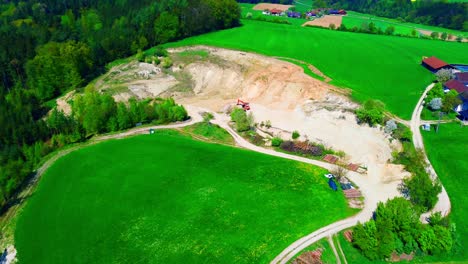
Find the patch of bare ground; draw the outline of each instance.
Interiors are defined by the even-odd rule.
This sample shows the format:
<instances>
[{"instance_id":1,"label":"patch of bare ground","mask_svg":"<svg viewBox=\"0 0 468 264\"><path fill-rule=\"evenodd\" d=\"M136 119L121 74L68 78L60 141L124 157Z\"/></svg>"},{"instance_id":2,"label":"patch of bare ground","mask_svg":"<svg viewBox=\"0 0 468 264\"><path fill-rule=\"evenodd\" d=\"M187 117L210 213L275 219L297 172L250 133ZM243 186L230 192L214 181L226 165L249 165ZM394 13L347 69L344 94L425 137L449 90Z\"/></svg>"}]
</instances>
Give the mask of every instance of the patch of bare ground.
<instances>
[{"instance_id":1,"label":"patch of bare ground","mask_svg":"<svg viewBox=\"0 0 468 264\"><path fill-rule=\"evenodd\" d=\"M285 11L294 6L290 5L275 4L267 3L260 3L253 7L254 10L262 10L260 11L266 10L277 9L283 11Z\"/></svg>"},{"instance_id":2,"label":"patch of bare ground","mask_svg":"<svg viewBox=\"0 0 468 264\"><path fill-rule=\"evenodd\" d=\"M314 73L323 78L324 78L324 81L328 83L328 82L332 81L332 79L321 72L318 68L313 65L303 61L295 59L280 57L276 57L274 58L281 59L285 59L303 64L307 65L308 68ZM345 91L344 89L340 89L341 91Z\"/></svg>"},{"instance_id":3,"label":"patch of bare ground","mask_svg":"<svg viewBox=\"0 0 468 264\"><path fill-rule=\"evenodd\" d=\"M331 24L334 24L336 28L340 27L342 23L342 17L344 16L330 15L326 15L324 16L319 18L315 18L314 20L304 23L303 26L308 26L306 25L323 27L329 28Z\"/></svg>"},{"instance_id":4,"label":"patch of bare ground","mask_svg":"<svg viewBox=\"0 0 468 264\"><path fill-rule=\"evenodd\" d=\"M69 115L71 114L71 107L69 103L69 102L73 97L75 95L75 91L72 91L56 99L57 106L57 110L64 112L64 114Z\"/></svg>"}]
</instances>

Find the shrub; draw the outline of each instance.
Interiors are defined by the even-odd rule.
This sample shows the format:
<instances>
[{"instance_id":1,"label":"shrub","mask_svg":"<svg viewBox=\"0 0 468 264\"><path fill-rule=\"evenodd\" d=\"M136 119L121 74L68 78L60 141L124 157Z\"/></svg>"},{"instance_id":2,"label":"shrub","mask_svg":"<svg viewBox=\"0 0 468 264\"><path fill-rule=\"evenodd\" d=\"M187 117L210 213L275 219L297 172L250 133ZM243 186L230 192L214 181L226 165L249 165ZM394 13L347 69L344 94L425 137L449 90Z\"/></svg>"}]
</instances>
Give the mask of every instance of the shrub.
<instances>
[{"instance_id":1,"label":"shrub","mask_svg":"<svg viewBox=\"0 0 468 264\"><path fill-rule=\"evenodd\" d=\"M160 46L156 47L154 54L155 56L162 57L167 57L168 55L168 54L167 50Z\"/></svg>"},{"instance_id":2,"label":"shrub","mask_svg":"<svg viewBox=\"0 0 468 264\"><path fill-rule=\"evenodd\" d=\"M440 110L442 106L442 99L440 98L436 98L432 99L429 103L429 107L433 110Z\"/></svg>"},{"instance_id":3,"label":"shrub","mask_svg":"<svg viewBox=\"0 0 468 264\"><path fill-rule=\"evenodd\" d=\"M451 112L455 107L462 103L462 102L458 95L458 92L454 90L450 90L445 96L443 100L442 109L441 107L442 111L443 111L447 113Z\"/></svg>"},{"instance_id":4,"label":"shrub","mask_svg":"<svg viewBox=\"0 0 468 264\"><path fill-rule=\"evenodd\" d=\"M359 122L363 122L367 123L371 126L372 126L376 124L381 124L383 121L383 116L385 108L384 104L381 101L377 100L370 99L365 102L360 108L356 110L356 114L358 118Z\"/></svg>"},{"instance_id":5,"label":"shrub","mask_svg":"<svg viewBox=\"0 0 468 264\"><path fill-rule=\"evenodd\" d=\"M214 117L212 113L208 112L204 112L202 116L203 116L203 118L204 122L209 123Z\"/></svg>"},{"instance_id":6,"label":"shrub","mask_svg":"<svg viewBox=\"0 0 468 264\"><path fill-rule=\"evenodd\" d=\"M323 154L323 148L322 148L319 146L313 146L308 150L308 154L310 154L314 156L322 156Z\"/></svg>"},{"instance_id":7,"label":"shrub","mask_svg":"<svg viewBox=\"0 0 468 264\"><path fill-rule=\"evenodd\" d=\"M251 19L253 15L251 14L253 13L249 12L246 14L246 19Z\"/></svg>"},{"instance_id":8,"label":"shrub","mask_svg":"<svg viewBox=\"0 0 468 264\"><path fill-rule=\"evenodd\" d=\"M293 131L292 135L292 139L294 139L294 140L300 137L300 135L298 131L296 130L294 131Z\"/></svg>"},{"instance_id":9,"label":"shrub","mask_svg":"<svg viewBox=\"0 0 468 264\"><path fill-rule=\"evenodd\" d=\"M280 144L280 148L283 150L291 152L294 152L295 148L294 146L294 142L287 140L289 141L285 141Z\"/></svg>"},{"instance_id":10,"label":"shrub","mask_svg":"<svg viewBox=\"0 0 468 264\"><path fill-rule=\"evenodd\" d=\"M143 51L142 50L138 50L138 53L136 55L136 59L140 62L145 62L146 57Z\"/></svg>"},{"instance_id":11,"label":"shrub","mask_svg":"<svg viewBox=\"0 0 468 264\"><path fill-rule=\"evenodd\" d=\"M440 83L436 83L432 89L428 92L426 97L425 100L426 102L430 102L432 99L437 98L444 98L445 96L444 90L442 84Z\"/></svg>"},{"instance_id":12,"label":"shrub","mask_svg":"<svg viewBox=\"0 0 468 264\"><path fill-rule=\"evenodd\" d=\"M442 69L438 71L437 70L436 77L438 82L443 83L444 83L454 78L455 78L455 76L452 72L451 70L447 69Z\"/></svg>"},{"instance_id":13,"label":"shrub","mask_svg":"<svg viewBox=\"0 0 468 264\"><path fill-rule=\"evenodd\" d=\"M166 69L170 68L173 64L172 60L168 57L164 57L161 62L162 67Z\"/></svg>"},{"instance_id":14,"label":"shrub","mask_svg":"<svg viewBox=\"0 0 468 264\"><path fill-rule=\"evenodd\" d=\"M280 146L283 142L283 140L281 138L277 137L273 137L271 141L271 145L276 147Z\"/></svg>"},{"instance_id":15,"label":"shrub","mask_svg":"<svg viewBox=\"0 0 468 264\"><path fill-rule=\"evenodd\" d=\"M395 130L396 130L398 126L397 125L395 121L394 120L390 120L386 122L386 125L384 130L385 132L390 134L391 133Z\"/></svg>"},{"instance_id":16,"label":"shrub","mask_svg":"<svg viewBox=\"0 0 468 264\"><path fill-rule=\"evenodd\" d=\"M231 113L231 120L236 123L236 129L239 133L240 132L246 131L250 129L249 120L248 120L246 112L242 109L238 108L235 108Z\"/></svg>"},{"instance_id":17,"label":"shrub","mask_svg":"<svg viewBox=\"0 0 468 264\"><path fill-rule=\"evenodd\" d=\"M401 124L398 124L397 127L398 128L394 130L393 135L395 138L400 140L401 141L406 142L410 142L412 139L412 133L410 129L406 126Z\"/></svg>"},{"instance_id":18,"label":"shrub","mask_svg":"<svg viewBox=\"0 0 468 264\"><path fill-rule=\"evenodd\" d=\"M268 129L272 127L272 125L270 120L266 120L265 123L265 125Z\"/></svg>"}]
</instances>

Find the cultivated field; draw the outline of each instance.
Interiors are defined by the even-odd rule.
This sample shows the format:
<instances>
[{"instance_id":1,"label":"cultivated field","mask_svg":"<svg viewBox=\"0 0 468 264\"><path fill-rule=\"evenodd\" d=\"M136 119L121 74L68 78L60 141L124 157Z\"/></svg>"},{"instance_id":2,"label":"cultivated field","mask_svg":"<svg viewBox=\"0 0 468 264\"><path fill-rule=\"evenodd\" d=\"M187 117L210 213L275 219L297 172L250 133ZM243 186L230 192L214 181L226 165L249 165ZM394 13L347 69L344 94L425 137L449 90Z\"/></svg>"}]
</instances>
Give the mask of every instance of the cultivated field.
<instances>
[{"instance_id":1,"label":"cultivated field","mask_svg":"<svg viewBox=\"0 0 468 264\"><path fill-rule=\"evenodd\" d=\"M16 228L15 241L19 260L23 263L259 263L267 263L288 245L300 237L327 224L346 217L355 212L346 207L346 202L341 192L333 192L328 186L322 169L290 161L230 147L195 141L171 131L162 131L155 134L104 142L72 153L58 160L44 175L36 191L22 212Z\"/></svg>"},{"instance_id":2,"label":"cultivated field","mask_svg":"<svg viewBox=\"0 0 468 264\"><path fill-rule=\"evenodd\" d=\"M361 34L306 27L300 27L255 21L243 20L243 27L211 33L167 45L172 47L188 45L203 44L261 53L270 56L286 57L301 60L312 64L325 74L333 79L332 84L353 89L353 97L360 101L370 98L379 99L386 103L389 110L403 118L409 119L414 106L423 90L435 78L432 74L420 65L422 56L436 56L450 63L468 63L468 45L461 43L457 43L377 35Z\"/></svg>"},{"instance_id":3,"label":"cultivated field","mask_svg":"<svg viewBox=\"0 0 468 264\"><path fill-rule=\"evenodd\" d=\"M327 15L324 16L320 18L317 18L311 21L306 22L303 26L308 26L306 25L313 26L317 26L324 27L328 28L329 27L333 24L336 28L342 25L343 16Z\"/></svg>"},{"instance_id":4,"label":"cultivated field","mask_svg":"<svg viewBox=\"0 0 468 264\"><path fill-rule=\"evenodd\" d=\"M452 207L451 217L452 221L456 223L456 227L461 243L458 247L458 253L449 260L468 260L468 255L466 252L466 248L468 241L468 226L467 222L468 216L468 200L465 189L468 178L468 143L467 139L468 127L460 127L460 124L445 124L441 125L438 134L433 131L429 132L422 131L425 145L429 158L431 162L449 195Z\"/></svg>"}]
</instances>

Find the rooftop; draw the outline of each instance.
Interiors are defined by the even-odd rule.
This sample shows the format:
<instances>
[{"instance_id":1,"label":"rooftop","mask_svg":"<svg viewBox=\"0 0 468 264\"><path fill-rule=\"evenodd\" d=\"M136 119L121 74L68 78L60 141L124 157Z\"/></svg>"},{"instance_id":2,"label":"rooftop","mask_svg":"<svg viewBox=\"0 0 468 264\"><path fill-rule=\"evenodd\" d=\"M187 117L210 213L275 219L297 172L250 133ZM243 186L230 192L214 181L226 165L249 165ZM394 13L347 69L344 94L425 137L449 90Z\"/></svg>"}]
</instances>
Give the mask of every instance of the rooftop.
<instances>
[{"instance_id":1,"label":"rooftop","mask_svg":"<svg viewBox=\"0 0 468 264\"><path fill-rule=\"evenodd\" d=\"M453 79L444 84L444 86L451 90L455 90L459 93L467 92L468 91L468 87L467 87L461 82L457 80Z\"/></svg>"},{"instance_id":2,"label":"rooftop","mask_svg":"<svg viewBox=\"0 0 468 264\"><path fill-rule=\"evenodd\" d=\"M423 64L424 63L434 69L438 69L449 65L449 64L433 56L434 57L430 57L423 60Z\"/></svg>"}]
</instances>

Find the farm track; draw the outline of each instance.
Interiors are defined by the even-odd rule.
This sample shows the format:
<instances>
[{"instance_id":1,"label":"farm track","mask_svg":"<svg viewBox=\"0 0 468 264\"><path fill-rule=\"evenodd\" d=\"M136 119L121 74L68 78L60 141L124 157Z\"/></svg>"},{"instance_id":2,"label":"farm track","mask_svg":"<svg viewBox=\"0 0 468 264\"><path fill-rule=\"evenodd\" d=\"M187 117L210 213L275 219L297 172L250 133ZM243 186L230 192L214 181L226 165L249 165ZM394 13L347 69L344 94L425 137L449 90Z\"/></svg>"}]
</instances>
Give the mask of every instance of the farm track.
<instances>
[{"instance_id":1,"label":"farm track","mask_svg":"<svg viewBox=\"0 0 468 264\"><path fill-rule=\"evenodd\" d=\"M332 236L328 236L327 239L334 254L336 259L336 263L339 264L341 264L341 259L336 248L334 243L333 240Z\"/></svg>"},{"instance_id":2,"label":"farm track","mask_svg":"<svg viewBox=\"0 0 468 264\"><path fill-rule=\"evenodd\" d=\"M432 180L436 181L438 178L437 174L427 156L425 149L423 140L420 129L421 124L432 123L431 121L421 121L420 117L423 109L423 102L426 95L434 86L434 84L430 84L426 89L420 98L413 112L410 127L413 134L413 143L415 148L423 151L425 160L427 165L426 170L429 174ZM427 223L426 218L435 212L440 212L444 216L448 214L451 209L451 205L449 197L445 189L441 183L442 189L441 193L439 193L437 202L433 209L421 215L420 220Z\"/></svg>"}]
</instances>

